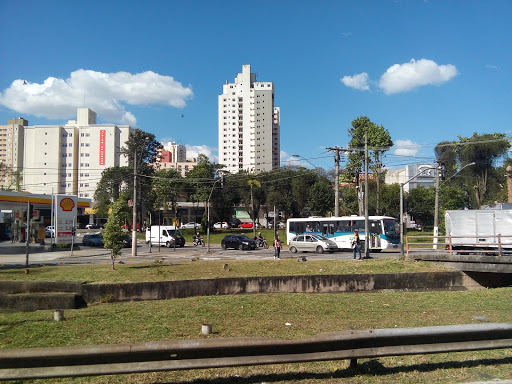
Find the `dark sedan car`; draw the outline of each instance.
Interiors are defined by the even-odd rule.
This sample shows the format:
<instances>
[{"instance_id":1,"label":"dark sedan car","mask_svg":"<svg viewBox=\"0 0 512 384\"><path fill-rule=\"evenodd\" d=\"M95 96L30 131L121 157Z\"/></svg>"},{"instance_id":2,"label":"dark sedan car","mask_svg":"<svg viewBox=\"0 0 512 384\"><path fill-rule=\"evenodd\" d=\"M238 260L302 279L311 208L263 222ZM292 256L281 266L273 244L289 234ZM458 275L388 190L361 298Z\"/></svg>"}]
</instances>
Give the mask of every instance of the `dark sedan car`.
<instances>
[{"instance_id":1,"label":"dark sedan car","mask_svg":"<svg viewBox=\"0 0 512 384\"><path fill-rule=\"evenodd\" d=\"M84 234L82 241L83 245L88 246L102 246L104 245L103 240L103 238L101 234L86 234L85 236Z\"/></svg>"},{"instance_id":2,"label":"dark sedan car","mask_svg":"<svg viewBox=\"0 0 512 384\"><path fill-rule=\"evenodd\" d=\"M256 242L252 239L244 235L227 235L222 239L221 243L222 249L232 248L241 250L246 249L256 249Z\"/></svg>"},{"instance_id":3,"label":"dark sedan car","mask_svg":"<svg viewBox=\"0 0 512 384\"><path fill-rule=\"evenodd\" d=\"M126 248L131 248L132 246L132 237L130 236L126 236L123 240L123 246Z\"/></svg>"}]
</instances>

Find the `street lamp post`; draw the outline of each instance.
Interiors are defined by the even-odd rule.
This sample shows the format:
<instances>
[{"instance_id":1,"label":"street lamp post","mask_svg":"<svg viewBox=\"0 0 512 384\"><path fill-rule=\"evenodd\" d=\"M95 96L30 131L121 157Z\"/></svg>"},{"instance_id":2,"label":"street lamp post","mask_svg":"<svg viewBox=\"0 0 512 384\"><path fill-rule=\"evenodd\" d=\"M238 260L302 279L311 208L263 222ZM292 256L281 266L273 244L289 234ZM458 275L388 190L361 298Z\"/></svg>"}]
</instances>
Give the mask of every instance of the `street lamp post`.
<instances>
[{"instance_id":1,"label":"street lamp post","mask_svg":"<svg viewBox=\"0 0 512 384\"><path fill-rule=\"evenodd\" d=\"M435 211L434 218L433 245L433 249L438 249L439 224L439 191L440 187L439 182L439 162L436 167L435 188ZM458 171L452 175L449 179L444 181L441 185L449 181L458 174L465 168L476 164L475 161L464 166Z\"/></svg>"},{"instance_id":2,"label":"street lamp post","mask_svg":"<svg viewBox=\"0 0 512 384\"><path fill-rule=\"evenodd\" d=\"M216 184L220 179L216 179L212 187L211 191L208 198L207 205L207 251L209 254L210 250L210 201L214 188Z\"/></svg>"},{"instance_id":3,"label":"street lamp post","mask_svg":"<svg viewBox=\"0 0 512 384\"><path fill-rule=\"evenodd\" d=\"M404 183L400 183L400 235L401 251L400 253L402 258L404 255L403 234L405 225L404 224L404 219L403 192L403 188L405 184L407 184L425 172L432 169L437 169L437 167L428 167L430 168L425 168L420 172L405 182Z\"/></svg>"}]
</instances>

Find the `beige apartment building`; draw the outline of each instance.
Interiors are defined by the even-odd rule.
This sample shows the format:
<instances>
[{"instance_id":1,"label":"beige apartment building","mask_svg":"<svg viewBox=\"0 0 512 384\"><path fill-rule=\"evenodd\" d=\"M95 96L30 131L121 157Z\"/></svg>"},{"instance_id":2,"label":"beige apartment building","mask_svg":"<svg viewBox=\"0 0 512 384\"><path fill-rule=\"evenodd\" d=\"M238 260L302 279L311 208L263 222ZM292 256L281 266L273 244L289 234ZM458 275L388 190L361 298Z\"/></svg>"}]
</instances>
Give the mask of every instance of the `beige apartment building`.
<instances>
[{"instance_id":1,"label":"beige apartment building","mask_svg":"<svg viewBox=\"0 0 512 384\"><path fill-rule=\"evenodd\" d=\"M6 146L5 156L7 165L10 160L13 165L16 158L17 169L22 171L22 190L29 192L43 194L64 194L75 195L80 198L87 198L92 199L98 183L104 170L110 167L128 165L128 159L120 152L133 128L127 125L105 124L96 124L96 113L88 108L78 108L77 113L77 120L72 120L62 125L38 125L30 126L22 119L9 120L5 141L9 142ZM4 136L0 136L0 143L3 144ZM4 184L10 180L4 180Z\"/></svg>"},{"instance_id":2,"label":"beige apartment building","mask_svg":"<svg viewBox=\"0 0 512 384\"><path fill-rule=\"evenodd\" d=\"M20 117L17 119L9 119L7 125L0 126L0 188L5 189L15 189L22 180L21 176L22 174L24 151L24 127L28 126L28 121Z\"/></svg>"}]
</instances>

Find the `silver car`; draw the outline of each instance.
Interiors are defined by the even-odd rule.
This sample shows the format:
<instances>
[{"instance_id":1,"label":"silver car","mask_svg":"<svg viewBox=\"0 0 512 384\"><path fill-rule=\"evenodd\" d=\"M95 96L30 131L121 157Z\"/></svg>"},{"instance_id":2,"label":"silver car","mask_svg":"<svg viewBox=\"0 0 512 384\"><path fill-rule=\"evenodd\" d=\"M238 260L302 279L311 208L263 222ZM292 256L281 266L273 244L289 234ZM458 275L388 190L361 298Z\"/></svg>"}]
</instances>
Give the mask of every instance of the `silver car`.
<instances>
[{"instance_id":1,"label":"silver car","mask_svg":"<svg viewBox=\"0 0 512 384\"><path fill-rule=\"evenodd\" d=\"M295 253L298 251L323 253L323 252L327 251L331 253L338 250L337 243L323 236L314 234L302 234L297 236L290 241L289 248L290 252Z\"/></svg>"}]
</instances>

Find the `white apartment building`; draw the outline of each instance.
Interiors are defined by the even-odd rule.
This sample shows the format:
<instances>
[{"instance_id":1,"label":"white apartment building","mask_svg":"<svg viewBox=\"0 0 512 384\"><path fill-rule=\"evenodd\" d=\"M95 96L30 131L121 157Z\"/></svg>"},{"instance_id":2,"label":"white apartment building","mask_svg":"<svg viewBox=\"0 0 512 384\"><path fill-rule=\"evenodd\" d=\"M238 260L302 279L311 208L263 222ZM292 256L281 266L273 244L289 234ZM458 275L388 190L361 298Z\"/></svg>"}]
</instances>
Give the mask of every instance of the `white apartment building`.
<instances>
[{"instance_id":1,"label":"white apartment building","mask_svg":"<svg viewBox=\"0 0 512 384\"><path fill-rule=\"evenodd\" d=\"M24 149L23 145L24 141L24 127L28 125L28 121L20 117L17 119L8 119L8 125L0 126L0 163L2 166L0 170L0 186L3 188L11 188L21 181L21 177L23 164L23 159Z\"/></svg>"},{"instance_id":2,"label":"white apartment building","mask_svg":"<svg viewBox=\"0 0 512 384\"><path fill-rule=\"evenodd\" d=\"M128 159L119 152L128 139L132 128L127 125L103 124L96 124L96 113L88 108L79 108L77 112L77 121L73 120L64 125L38 125L25 127L24 144L23 179L24 190L35 193L47 193L71 194L79 197L92 199L102 173L106 168L117 166L128 166Z\"/></svg>"},{"instance_id":3,"label":"white apartment building","mask_svg":"<svg viewBox=\"0 0 512 384\"><path fill-rule=\"evenodd\" d=\"M218 151L219 163L225 166L225 170L237 174L241 169L256 173L279 168L280 164L280 108L274 106L274 82L256 82L256 74L251 72L250 65L243 65L242 72L237 75L234 83L227 83L223 85L223 94L218 96L218 126L219 140Z\"/></svg>"}]
</instances>

